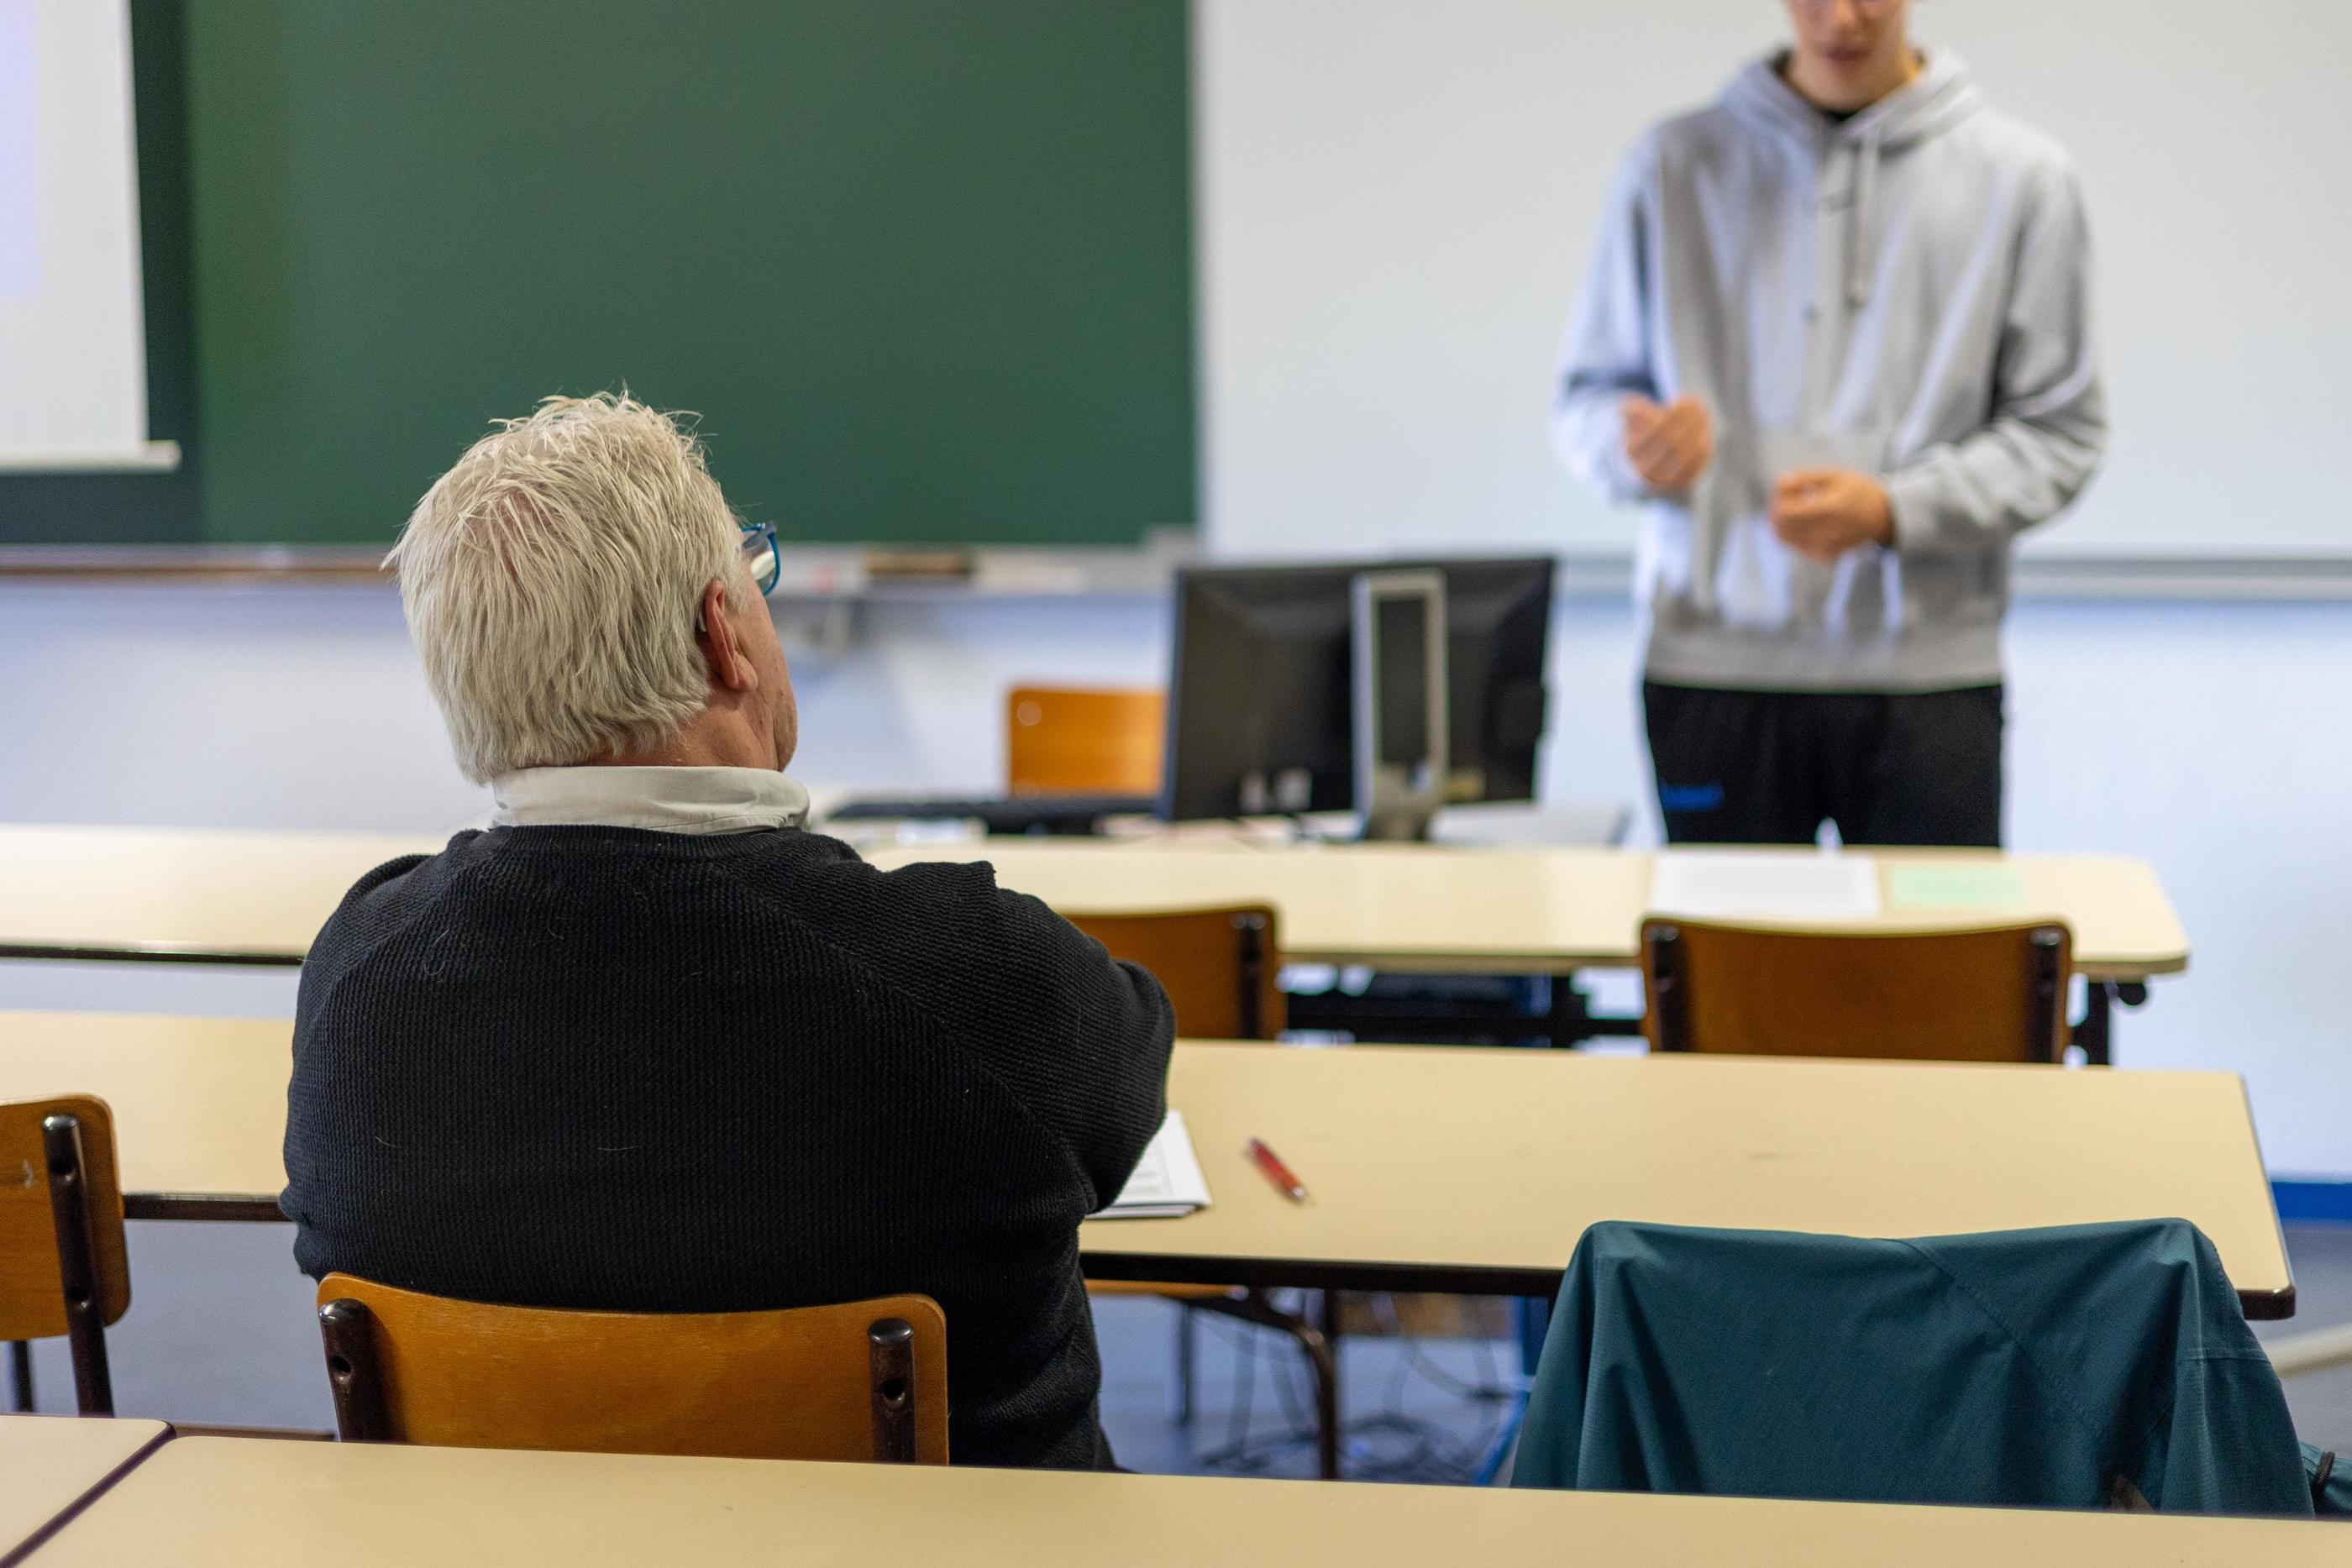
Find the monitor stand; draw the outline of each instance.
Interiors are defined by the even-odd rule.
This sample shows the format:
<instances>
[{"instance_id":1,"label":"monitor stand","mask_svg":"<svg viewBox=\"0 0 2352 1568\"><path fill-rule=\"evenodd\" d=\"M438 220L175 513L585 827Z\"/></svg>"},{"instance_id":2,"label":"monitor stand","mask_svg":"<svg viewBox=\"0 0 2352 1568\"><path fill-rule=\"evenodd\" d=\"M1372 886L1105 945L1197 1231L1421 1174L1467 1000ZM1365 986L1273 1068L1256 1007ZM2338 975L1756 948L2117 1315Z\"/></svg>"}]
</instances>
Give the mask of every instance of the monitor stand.
<instances>
[{"instance_id":1,"label":"monitor stand","mask_svg":"<svg viewBox=\"0 0 2352 1568\"><path fill-rule=\"evenodd\" d=\"M1444 798L1448 775L1447 630L1444 576L1431 570L1360 572L1353 580L1351 647L1353 666L1354 801L1360 838L1367 841L1425 841Z\"/></svg>"}]
</instances>

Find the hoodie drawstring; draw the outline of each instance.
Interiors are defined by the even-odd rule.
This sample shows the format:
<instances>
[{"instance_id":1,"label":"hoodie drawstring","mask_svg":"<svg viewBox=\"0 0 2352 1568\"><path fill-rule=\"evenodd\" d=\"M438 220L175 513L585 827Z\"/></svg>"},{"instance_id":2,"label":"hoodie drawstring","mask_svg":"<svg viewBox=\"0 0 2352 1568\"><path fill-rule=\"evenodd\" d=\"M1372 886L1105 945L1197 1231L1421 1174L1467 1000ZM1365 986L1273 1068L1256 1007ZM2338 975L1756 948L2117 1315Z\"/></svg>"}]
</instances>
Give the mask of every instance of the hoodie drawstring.
<instances>
[{"instance_id":1,"label":"hoodie drawstring","mask_svg":"<svg viewBox=\"0 0 2352 1568\"><path fill-rule=\"evenodd\" d=\"M1854 143L1855 166L1847 219L1846 251L1846 291L1848 307L1858 309L1866 304L1869 296L1870 267L1876 249L1875 225L1869 209L1874 204L1878 169L1883 152L1884 126L1874 126Z\"/></svg>"}]
</instances>

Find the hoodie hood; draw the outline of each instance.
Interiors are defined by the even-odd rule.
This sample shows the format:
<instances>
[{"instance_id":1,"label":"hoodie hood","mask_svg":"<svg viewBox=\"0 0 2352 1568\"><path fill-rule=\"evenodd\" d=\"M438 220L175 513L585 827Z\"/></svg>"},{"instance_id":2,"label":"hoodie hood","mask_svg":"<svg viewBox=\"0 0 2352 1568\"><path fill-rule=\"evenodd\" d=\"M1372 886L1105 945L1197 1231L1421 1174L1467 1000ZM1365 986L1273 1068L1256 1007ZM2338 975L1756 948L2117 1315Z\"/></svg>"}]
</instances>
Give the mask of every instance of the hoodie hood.
<instances>
[{"instance_id":1,"label":"hoodie hood","mask_svg":"<svg viewBox=\"0 0 2352 1568\"><path fill-rule=\"evenodd\" d=\"M1780 74L1786 52L1751 62L1733 78L1721 95L1722 105L1738 122L1760 135L1790 143L1822 162L1850 146L1855 163L1849 215L1847 303L1859 308L1868 297L1868 258L1874 254L1878 215L1875 210L1878 163L1886 152L1902 150L1950 130L1977 111L1982 101L1963 61L1948 48L1922 47L1923 68L1914 81L1841 122L1832 120L1800 95Z\"/></svg>"}]
</instances>

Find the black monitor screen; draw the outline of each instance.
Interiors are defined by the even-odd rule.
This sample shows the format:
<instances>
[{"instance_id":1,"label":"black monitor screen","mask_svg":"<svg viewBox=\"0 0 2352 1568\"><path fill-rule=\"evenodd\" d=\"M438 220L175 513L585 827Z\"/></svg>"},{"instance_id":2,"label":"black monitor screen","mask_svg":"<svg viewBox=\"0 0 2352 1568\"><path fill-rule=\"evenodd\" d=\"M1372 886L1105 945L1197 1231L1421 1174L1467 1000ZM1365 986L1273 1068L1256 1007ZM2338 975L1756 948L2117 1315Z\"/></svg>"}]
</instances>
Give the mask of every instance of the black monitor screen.
<instances>
[{"instance_id":1,"label":"black monitor screen","mask_svg":"<svg viewBox=\"0 0 2352 1568\"><path fill-rule=\"evenodd\" d=\"M1549 558L1363 562L1185 569L1176 581L1162 815L1176 821L1300 810L1344 811L1353 805L1351 612L1353 580L1365 570L1433 570L1445 578L1450 795L1455 800L1533 800L1545 715L1544 674L1554 562Z\"/></svg>"}]
</instances>

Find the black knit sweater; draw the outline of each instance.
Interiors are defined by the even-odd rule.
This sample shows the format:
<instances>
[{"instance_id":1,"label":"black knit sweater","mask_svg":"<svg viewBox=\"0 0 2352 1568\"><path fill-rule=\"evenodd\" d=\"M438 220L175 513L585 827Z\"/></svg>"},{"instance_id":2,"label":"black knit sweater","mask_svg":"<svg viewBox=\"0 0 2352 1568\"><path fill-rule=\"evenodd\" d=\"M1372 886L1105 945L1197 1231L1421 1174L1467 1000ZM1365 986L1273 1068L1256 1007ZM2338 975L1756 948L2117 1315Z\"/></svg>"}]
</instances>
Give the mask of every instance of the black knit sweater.
<instances>
[{"instance_id":1,"label":"black knit sweater","mask_svg":"<svg viewBox=\"0 0 2352 1568\"><path fill-rule=\"evenodd\" d=\"M312 1277L340 1270L392 1285L473 1300L557 1307L649 1311L758 1310L919 1291L939 1300L948 1320L951 1458L961 1463L1087 1468L1109 1463L1095 1411L1100 1368L1076 1253L1079 1219L1116 1195L1161 1118L1173 1017L1160 987L1029 897L1000 890L986 864L923 864L881 873L839 841L793 829L712 837L593 827L528 827L459 834L440 855L397 860L362 878L318 936L301 977L285 1152L297 1261Z\"/></svg>"}]
</instances>

